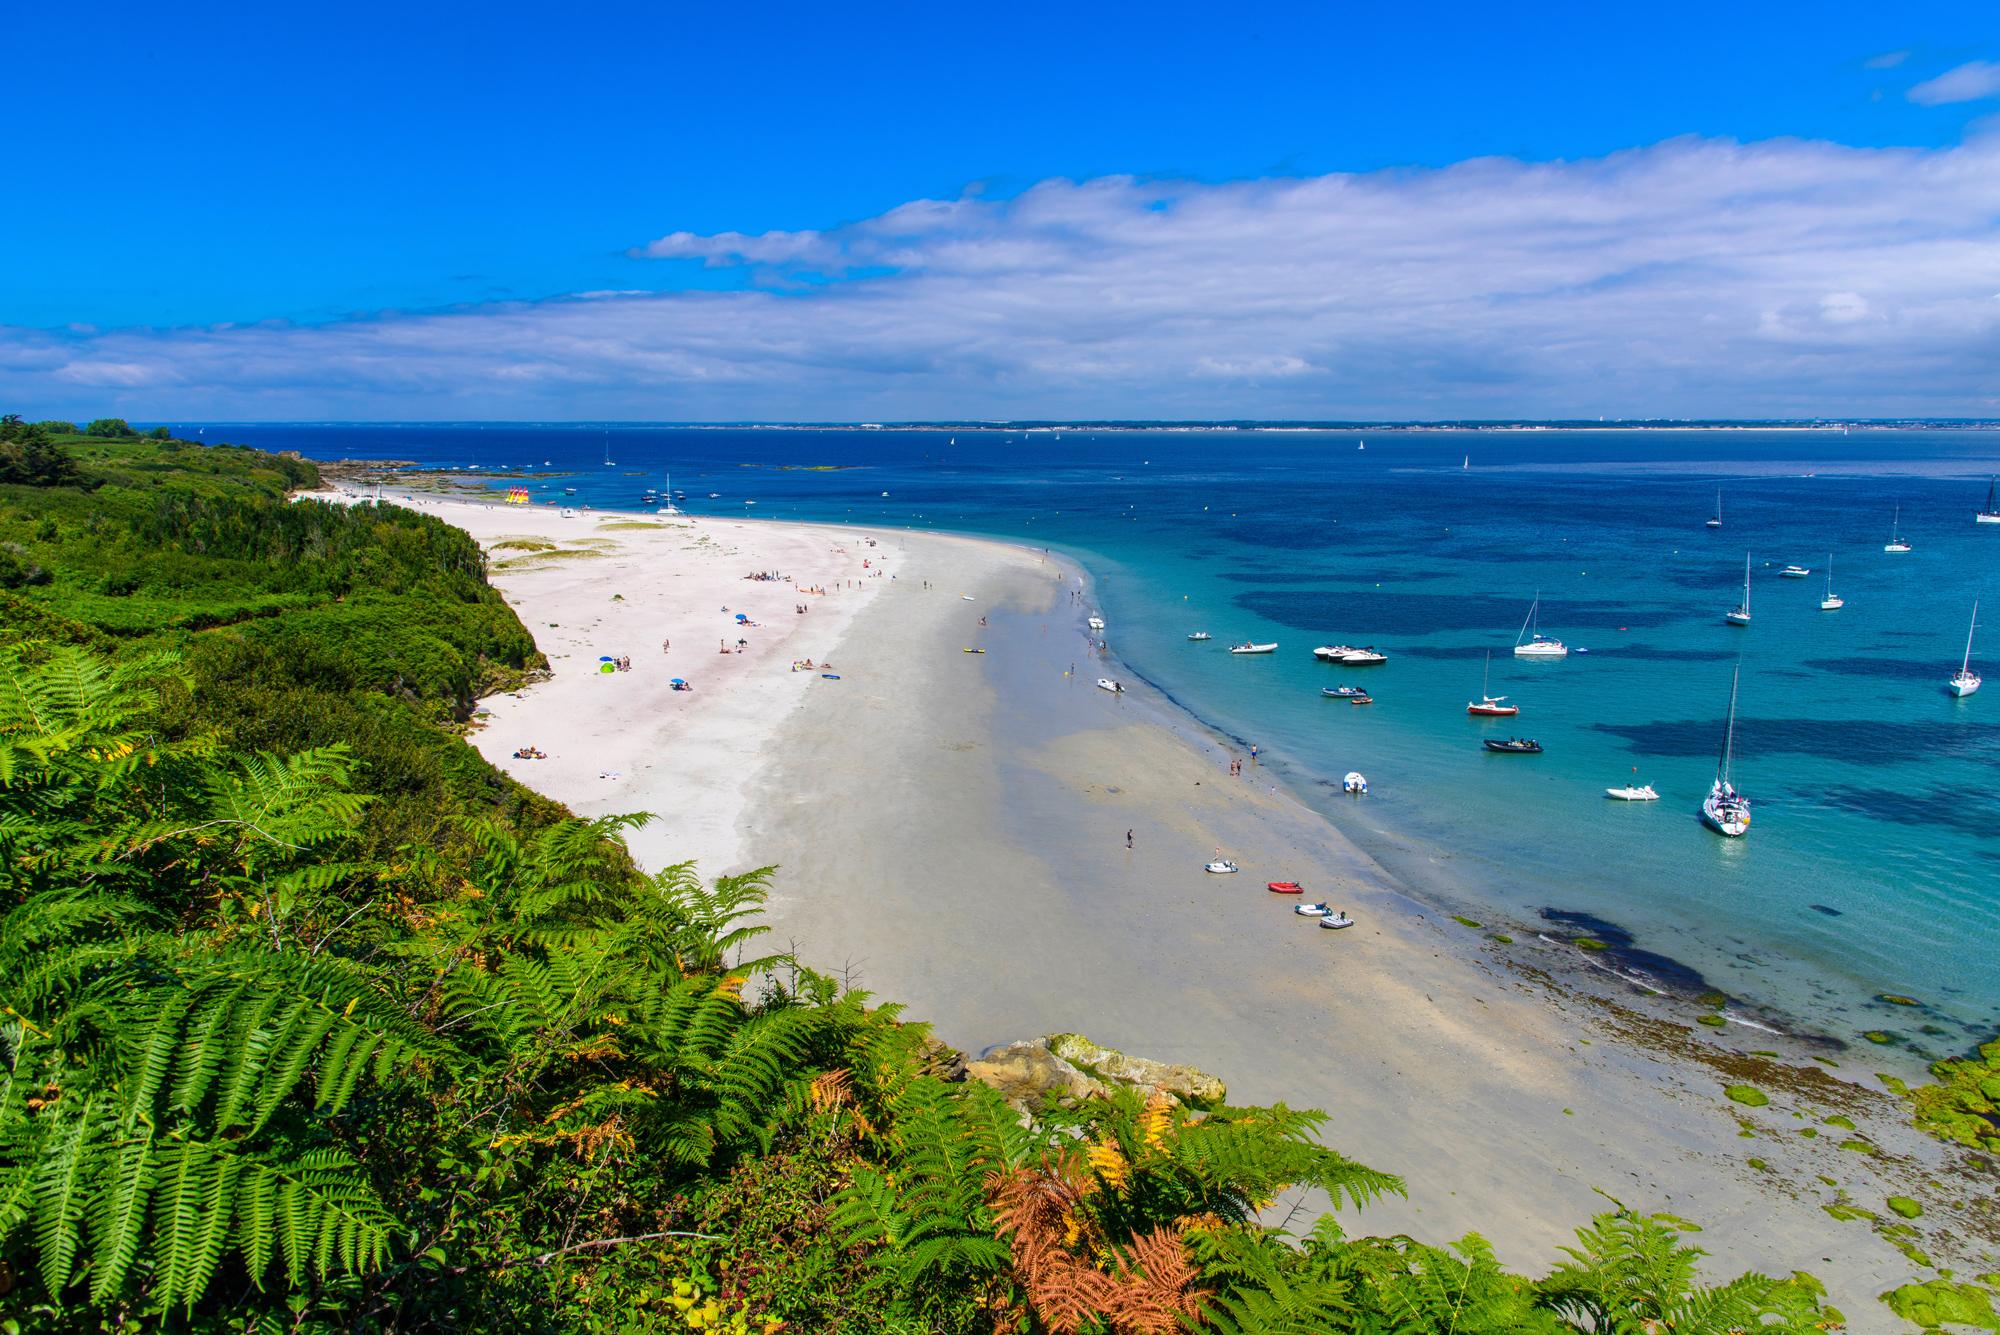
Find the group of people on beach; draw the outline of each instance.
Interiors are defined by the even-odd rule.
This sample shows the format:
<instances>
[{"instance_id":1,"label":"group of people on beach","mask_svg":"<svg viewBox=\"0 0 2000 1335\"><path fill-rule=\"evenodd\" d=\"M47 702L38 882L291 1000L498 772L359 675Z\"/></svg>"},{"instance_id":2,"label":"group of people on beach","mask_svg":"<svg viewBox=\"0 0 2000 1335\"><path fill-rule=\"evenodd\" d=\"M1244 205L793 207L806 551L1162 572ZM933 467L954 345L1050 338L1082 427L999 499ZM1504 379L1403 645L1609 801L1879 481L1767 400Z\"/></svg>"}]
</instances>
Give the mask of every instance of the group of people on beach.
<instances>
[{"instance_id":1,"label":"group of people on beach","mask_svg":"<svg viewBox=\"0 0 2000 1335\"><path fill-rule=\"evenodd\" d=\"M535 747L522 747L515 750L512 754L513 759L548 759L546 753Z\"/></svg>"},{"instance_id":2,"label":"group of people on beach","mask_svg":"<svg viewBox=\"0 0 2000 1335\"><path fill-rule=\"evenodd\" d=\"M747 580L761 582L793 582L793 577L774 571L762 571L746 574L743 578Z\"/></svg>"}]
</instances>

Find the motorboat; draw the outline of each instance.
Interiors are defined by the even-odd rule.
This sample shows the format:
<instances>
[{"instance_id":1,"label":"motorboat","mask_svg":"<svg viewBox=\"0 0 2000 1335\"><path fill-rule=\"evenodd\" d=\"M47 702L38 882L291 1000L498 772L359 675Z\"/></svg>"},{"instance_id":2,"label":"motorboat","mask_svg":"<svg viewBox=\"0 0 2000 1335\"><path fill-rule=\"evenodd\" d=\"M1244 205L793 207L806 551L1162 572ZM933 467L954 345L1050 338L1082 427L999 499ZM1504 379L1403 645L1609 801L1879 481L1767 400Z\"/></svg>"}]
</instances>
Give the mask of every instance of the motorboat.
<instances>
[{"instance_id":1,"label":"motorboat","mask_svg":"<svg viewBox=\"0 0 2000 1335\"><path fill-rule=\"evenodd\" d=\"M1321 687L1321 693L1324 697L1342 699L1369 699L1369 693L1363 688L1346 685L1341 685L1334 687Z\"/></svg>"},{"instance_id":2,"label":"motorboat","mask_svg":"<svg viewBox=\"0 0 2000 1335\"><path fill-rule=\"evenodd\" d=\"M1518 715L1519 706L1504 704L1506 697L1492 697L1487 689L1490 682L1490 651L1486 654L1485 669L1482 679L1482 696L1478 703L1469 702L1466 708L1468 715L1498 717Z\"/></svg>"},{"instance_id":3,"label":"motorboat","mask_svg":"<svg viewBox=\"0 0 2000 1335\"><path fill-rule=\"evenodd\" d=\"M1100 678L1095 682L1098 688L1115 694L1122 693L1124 689L1121 683L1113 679L1105 678Z\"/></svg>"},{"instance_id":4,"label":"motorboat","mask_svg":"<svg viewBox=\"0 0 2000 1335\"><path fill-rule=\"evenodd\" d=\"M1970 649L1976 625L1978 602L1975 598L1961 669L1949 681L1948 688L1955 697L1963 698L1978 691L1982 683L1981 675L1971 672L1969 665Z\"/></svg>"},{"instance_id":5,"label":"motorboat","mask_svg":"<svg viewBox=\"0 0 2000 1335\"><path fill-rule=\"evenodd\" d=\"M1205 642L1211 640L1212 636L1208 632L1202 631L1198 631L1189 634L1186 638L1191 642Z\"/></svg>"},{"instance_id":6,"label":"motorboat","mask_svg":"<svg viewBox=\"0 0 2000 1335\"><path fill-rule=\"evenodd\" d=\"M1302 903L1295 906L1294 913L1300 916L1315 917L1324 917L1334 912L1332 906L1321 903Z\"/></svg>"},{"instance_id":7,"label":"motorboat","mask_svg":"<svg viewBox=\"0 0 2000 1335\"><path fill-rule=\"evenodd\" d=\"M1540 634L1538 623L1539 592L1536 597L1517 637L1513 652L1518 657L1551 659L1566 657L1569 651L1562 641Z\"/></svg>"},{"instance_id":8,"label":"motorboat","mask_svg":"<svg viewBox=\"0 0 2000 1335\"><path fill-rule=\"evenodd\" d=\"M1895 508L1892 523L1892 533L1890 541L1884 545L1883 550L1888 553L1907 553L1912 550L1912 546L1908 541L1901 538L1899 532L1900 506Z\"/></svg>"},{"instance_id":9,"label":"motorboat","mask_svg":"<svg viewBox=\"0 0 2000 1335\"><path fill-rule=\"evenodd\" d=\"M1984 524L2000 524L2000 478L1994 478L1989 480L1989 492L1985 507L1976 514L1976 522Z\"/></svg>"},{"instance_id":10,"label":"motorboat","mask_svg":"<svg viewBox=\"0 0 2000 1335\"><path fill-rule=\"evenodd\" d=\"M1543 750L1540 744L1532 739L1509 738L1504 740L1486 739L1482 744L1487 750L1498 753L1515 754L1540 754Z\"/></svg>"},{"instance_id":11,"label":"motorboat","mask_svg":"<svg viewBox=\"0 0 2000 1335\"><path fill-rule=\"evenodd\" d=\"M1819 605L1821 610L1836 610L1844 606L1844 600L1834 593L1831 584L1831 574L1833 563L1833 556L1829 552L1826 581L1825 595Z\"/></svg>"},{"instance_id":12,"label":"motorboat","mask_svg":"<svg viewBox=\"0 0 2000 1335\"><path fill-rule=\"evenodd\" d=\"M1740 665L1732 678L1732 692L1723 748L1719 760L1717 773L1709 793L1702 802L1701 817L1705 824L1726 837L1735 838L1746 834L1751 822L1750 802L1733 785L1730 774L1733 751L1734 724L1740 680Z\"/></svg>"},{"instance_id":13,"label":"motorboat","mask_svg":"<svg viewBox=\"0 0 2000 1335\"><path fill-rule=\"evenodd\" d=\"M1315 658L1325 662L1353 666L1369 666L1378 665L1387 661L1387 655L1379 652L1372 647L1356 647L1344 645L1316 647L1313 652Z\"/></svg>"},{"instance_id":14,"label":"motorboat","mask_svg":"<svg viewBox=\"0 0 2000 1335\"><path fill-rule=\"evenodd\" d=\"M1246 642L1228 647L1230 653L1240 655L1264 655L1274 653L1278 647L1277 642L1259 643Z\"/></svg>"},{"instance_id":15,"label":"motorboat","mask_svg":"<svg viewBox=\"0 0 2000 1335\"><path fill-rule=\"evenodd\" d=\"M1714 515L1705 522L1705 526L1709 529L1720 529L1722 525L1722 493L1718 489L1716 499L1716 506Z\"/></svg>"},{"instance_id":16,"label":"motorboat","mask_svg":"<svg viewBox=\"0 0 2000 1335\"><path fill-rule=\"evenodd\" d=\"M1087 624L1090 629L1100 631L1105 629L1106 623L1104 619L1099 616L1092 616L1087 619Z\"/></svg>"},{"instance_id":17,"label":"motorboat","mask_svg":"<svg viewBox=\"0 0 2000 1335\"><path fill-rule=\"evenodd\" d=\"M1237 873L1240 869L1234 862L1224 859L1218 859L1205 864L1204 869L1205 873L1220 875Z\"/></svg>"},{"instance_id":18,"label":"motorboat","mask_svg":"<svg viewBox=\"0 0 2000 1335\"><path fill-rule=\"evenodd\" d=\"M965 647L962 652L969 654L983 655L987 651L982 647Z\"/></svg>"},{"instance_id":19,"label":"motorboat","mask_svg":"<svg viewBox=\"0 0 2000 1335\"><path fill-rule=\"evenodd\" d=\"M1357 771L1350 771L1343 777L1342 788L1344 793L1355 795L1366 795L1369 790L1368 782L1365 776Z\"/></svg>"},{"instance_id":20,"label":"motorboat","mask_svg":"<svg viewBox=\"0 0 2000 1335\"><path fill-rule=\"evenodd\" d=\"M1334 930L1343 929L1354 925L1354 920L1343 912L1336 912L1322 916L1319 920L1319 927Z\"/></svg>"},{"instance_id":21,"label":"motorboat","mask_svg":"<svg viewBox=\"0 0 2000 1335\"><path fill-rule=\"evenodd\" d=\"M1788 564L1781 569L1779 573L1782 578L1802 579L1809 577L1812 572L1810 568L1800 566L1793 564Z\"/></svg>"},{"instance_id":22,"label":"motorboat","mask_svg":"<svg viewBox=\"0 0 2000 1335\"><path fill-rule=\"evenodd\" d=\"M1302 887L1295 881L1274 881L1267 883L1267 888L1271 893L1294 895L1302 893Z\"/></svg>"},{"instance_id":23,"label":"motorboat","mask_svg":"<svg viewBox=\"0 0 2000 1335\"><path fill-rule=\"evenodd\" d=\"M1659 796L1656 790L1649 784L1633 786L1610 787L1605 790L1607 797L1615 800L1645 802L1658 800Z\"/></svg>"},{"instance_id":24,"label":"motorboat","mask_svg":"<svg viewBox=\"0 0 2000 1335\"><path fill-rule=\"evenodd\" d=\"M1744 588L1742 601L1737 608L1727 613L1725 618L1731 625L1746 626L1751 623L1750 597L1751 561L1750 555L1746 553Z\"/></svg>"}]
</instances>

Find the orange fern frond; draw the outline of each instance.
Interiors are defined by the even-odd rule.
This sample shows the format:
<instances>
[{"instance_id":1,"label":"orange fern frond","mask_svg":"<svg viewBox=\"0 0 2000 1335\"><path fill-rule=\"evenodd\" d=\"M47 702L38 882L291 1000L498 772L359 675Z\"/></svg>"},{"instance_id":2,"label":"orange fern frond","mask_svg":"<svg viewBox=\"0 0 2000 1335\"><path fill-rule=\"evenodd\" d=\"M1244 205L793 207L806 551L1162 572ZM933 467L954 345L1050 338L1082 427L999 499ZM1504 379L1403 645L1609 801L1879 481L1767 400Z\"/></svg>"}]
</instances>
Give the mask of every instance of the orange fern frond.
<instances>
[{"instance_id":1,"label":"orange fern frond","mask_svg":"<svg viewBox=\"0 0 2000 1335\"><path fill-rule=\"evenodd\" d=\"M1172 1127L1171 1111L1174 1105L1173 1099L1163 1091L1156 1091L1149 1098L1140 1119L1141 1138L1148 1148L1156 1153L1164 1150L1167 1133Z\"/></svg>"}]
</instances>

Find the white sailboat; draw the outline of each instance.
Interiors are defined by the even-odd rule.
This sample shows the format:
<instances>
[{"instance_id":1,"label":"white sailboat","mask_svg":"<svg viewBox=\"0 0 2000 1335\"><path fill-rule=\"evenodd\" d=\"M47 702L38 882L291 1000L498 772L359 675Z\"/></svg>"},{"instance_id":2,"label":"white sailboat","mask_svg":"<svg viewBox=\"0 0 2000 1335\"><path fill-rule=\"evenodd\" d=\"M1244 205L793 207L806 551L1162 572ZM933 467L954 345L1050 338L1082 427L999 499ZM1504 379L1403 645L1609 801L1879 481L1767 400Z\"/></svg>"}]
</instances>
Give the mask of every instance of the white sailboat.
<instances>
[{"instance_id":1,"label":"white sailboat","mask_svg":"<svg viewBox=\"0 0 2000 1335\"><path fill-rule=\"evenodd\" d=\"M1748 626L1751 621L1750 599L1751 557L1746 553L1743 599L1737 608L1726 614L1726 620L1731 624L1739 626Z\"/></svg>"},{"instance_id":2,"label":"white sailboat","mask_svg":"<svg viewBox=\"0 0 2000 1335\"><path fill-rule=\"evenodd\" d=\"M1706 521L1705 526L1710 529L1718 529L1722 527L1722 494L1719 488L1716 497L1716 506L1714 515Z\"/></svg>"},{"instance_id":3,"label":"white sailboat","mask_svg":"<svg viewBox=\"0 0 2000 1335\"><path fill-rule=\"evenodd\" d=\"M1751 822L1750 801L1734 788L1730 773L1733 751L1734 726L1740 677L1740 665L1732 678L1731 700L1723 747L1716 776L1701 809L1702 820L1718 833L1732 838L1746 834Z\"/></svg>"},{"instance_id":4,"label":"white sailboat","mask_svg":"<svg viewBox=\"0 0 2000 1335\"><path fill-rule=\"evenodd\" d=\"M1954 696L1961 698L1977 692L1982 683L1982 678L1970 670L1969 663L1970 650L1976 625L1978 602L1975 598L1961 669L1949 681L1948 688Z\"/></svg>"},{"instance_id":5,"label":"white sailboat","mask_svg":"<svg viewBox=\"0 0 2000 1335\"><path fill-rule=\"evenodd\" d=\"M1516 656L1534 658L1565 658L1570 650L1560 640L1543 636L1539 631L1538 621L1539 591L1519 633L1513 651Z\"/></svg>"},{"instance_id":6,"label":"white sailboat","mask_svg":"<svg viewBox=\"0 0 2000 1335\"><path fill-rule=\"evenodd\" d=\"M1976 516L1976 522L1983 523L2000 524L2000 478L1994 478L1989 480L1989 493L1985 506Z\"/></svg>"},{"instance_id":7,"label":"white sailboat","mask_svg":"<svg viewBox=\"0 0 2000 1335\"><path fill-rule=\"evenodd\" d=\"M1884 545L1883 551L1890 553L1906 553L1912 550L1911 544L1900 537L1899 530L1900 506L1895 508L1892 523L1892 533L1890 541Z\"/></svg>"},{"instance_id":8,"label":"white sailboat","mask_svg":"<svg viewBox=\"0 0 2000 1335\"><path fill-rule=\"evenodd\" d=\"M666 485L664 490L665 504L657 513L671 517L684 515L684 511L677 506L674 501L674 493L671 486L671 473L666 472Z\"/></svg>"},{"instance_id":9,"label":"white sailboat","mask_svg":"<svg viewBox=\"0 0 2000 1335\"><path fill-rule=\"evenodd\" d=\"M1509 717L1518 715L1520 707L1504 703L1506 696L1496 697L1490 695L1490 651L1486 655L1485 669L1482 678L1482 691L1480 702L1469 702L1466 707L1466 714L1477 717Z\"/></svg>"},{"instance_id":10,"label":"white sailboat","mask_svg":"<svg viewBox=\"0 0 2000 1335\"><path fill-rule=\"evenodd\" d=\"M1819 605L1821 610L1836 610L1844 606L1844 600L1834 593L1831 582L1831 574L1833 566L1833 555L1829 553L1827 568L1826 588L1825 595Z\"/></svg>"}]
</instances>

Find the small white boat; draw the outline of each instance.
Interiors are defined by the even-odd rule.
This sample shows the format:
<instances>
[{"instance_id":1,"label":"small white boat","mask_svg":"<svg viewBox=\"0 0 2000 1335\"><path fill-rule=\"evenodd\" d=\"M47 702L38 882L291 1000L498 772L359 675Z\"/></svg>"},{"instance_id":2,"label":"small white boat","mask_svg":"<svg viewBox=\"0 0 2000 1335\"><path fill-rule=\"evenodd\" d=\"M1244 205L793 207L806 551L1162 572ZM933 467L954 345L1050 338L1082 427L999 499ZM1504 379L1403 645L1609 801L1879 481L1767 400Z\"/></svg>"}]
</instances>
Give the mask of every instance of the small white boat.
<instances>
[{"instance_id":1,"label":"small white boat","mask_svg":"<svg viewBox=\"0 0 2000 1335\"><path fill-rule=\"evenodd\" d=\"M1706 528L1713 529L1719 529L1723 526L1722 521L1722 492L1718 489L1716 499L1716 507L1714 515L1704 523Z\"/></svg>"},{"instance_id":2,"label":"small white boat","mask_svg":"<svg viewBox=\"0 0 2000 1335\"><path fill-rule=\"evenodd\" d=\"M1106 624L1103 618L1098 616L1092 616L1087 619L1087 626L1093 630L1103 630Z\"/></svg>"},{"instance_id":3,"label":"small white boat","mask_svg":"<svg viewBox=\"0 0 2000 1335\"><path fill-rule=\"evenodd\" d=\"M1387 661L1387 656L1372 647L1355 647L1342 644L1341 645L1321 646L1313 650L1313 656L1321 661L1352 666L1369 666L1378 665Z\"/></svg>"},{"instance_id":4,"label":"small white boat","mask_svg":"<svg viewBox=\"0 0 2000 1335\"><path fill-rule=\"evenodd\" d=\"M1648 785L1612 787L1606 789L1606 796L1612 799L1624 801L1658 801L1660 796L1649 783Z\"/></svg>"},{"instance_id":5,"label":"small white boat","mask_svg":"<svg viewBox=\"0 0 2000 1335\"><path fill-rule=\"evenodd\" d=\"M1211 640L1212 636L1208 632L1202 631L1198 631L1189 634L1186 638L1191 642L1205 642Z\"/></svg>"},{"instance_id":6,"label":"small white boat","mask_svg":"<svg viewBox=\"0 0 2000 1335\"><path fill-rule=\"evenodd\" d=\"M1726 614L1725 620L1734 625L1747 626L1751 621L1750 596L1751 556L1746 552L1744 588L1742 601L1737 608Z\"/></svg>"},{"instance_id":7,"label":"small white boat","mask_svg":"<svg viewBox=\"0 0 2000 1335\"><path fill-rule=\"evenodd\" d=\"M1231 654L1246 655L1252 655L1273 654L1279 646L1276 642L1263 643L1246 642L1228 647Z\"/></svg>"},{"instance_id":8,"label":"small white boat","mask_svg":"<svg viewBox=\"0 0 2000 1335\"><path fill-rule=\"evenodd\" d=\"M1539 592L1536 597L1517 637L1513 652L1517 657L1542 658L1562 658L1568 655L1569 650L1561 641L1540 634L1538 623Z\"/></svg>"},{"instance_id":9,"label":"small white boat","mask_svg":"<svg viewBox=\"0 0 2000 1335\"><path fill-rule=\"evenodd\" d=\"M1976 625L1978 602L1975 598L1961 669L1949 681L1948 688L1955 697L1963 698L1978 691L1982 683L1981 675L1971 672L1969 665L1970 650Z\"/></svg>"},{"instance_id":10,"label":"small white boat","mask_svg":"<svg viewBox=\"0 0 2000 1335\"><path fill-rule=\"evenodd\" d=\"M1100 678L1095 682L1098 688L1115 694L1123 692L1122 684L1113 679Z\"/></svg>"},{"instance_id":11,"label":"small white boat","mask_svg":"<svg viewBox=\"0 0 2000 1335\"><path fill-rule=\"evenodd\" d=\"M1317 918L1327 916L1334 911L1332 906L1320 903L1309 903L1295 906L1295 915Z\"/></svg>"},{"instance_id":12,"label":"small white boat","mask_svg":"<svg viewBox=\"0 0 2000 1335\"><path fill-rule=\"evenodd\" d=\"M1319 921L1320 927L1333 930L1343 929L1354 925L1354 920L1343 912L1338 912L1322 916Z\"/></svg>"},{"instance_id":13,"label":"small white boat","mask_svg":"<svg viewBox=\"0 0 2000 1335\"><path fill-rule=\"evenodd\" d=\"M1235 862L1224 859L1218 859L1205 864L1204 869L1206 873L1219 875L1236 873L1240 870Z\"/></svg>"},{"instance_id":14,"label":"small white boat","mask_svg":"<svg viewBox=\"0 0 2000 1335\"><path fill-rule=\"evenodd\" d=\"M1368 793L1369 787L1366 777L1358 771L1350 771L1344 776L1342 786L1344 793L1355 795L1364 795Z\"/></svg>"},{"instance_id":15,"label":"small white boat","mask_svg":"<svg viewBox=\"0 0 2000 1335\"><path fill-rule=\"evenodd\" d=\"M1819 605L1821 610L1836 610L1844 606L1844 600L1834 593L1831 584L1831 573L1833 565L1833 555L1829 553L1827 570L1825 595Z\"/></svg>"},{"instance_id":16,"label":"small white boat","mask_svg":"<svg viewBox=\"0 0 2000 1335\"><path fill-rule=\"evenodd\" d=\"M1989 493L1985 506L1976 516L1976 522L1984 524L2000 524L2000 477L1989 480Z\"/></svg>"},{"instance_id":17,"label":"small white boat","mask_svg":"<svg viewBox=\"0 0 2000 1335\"><path fill-rule=\"evenodd\" d=\"M1900 506L1895 508L1892 523L1892 533L1890 541L1884 545L1883 550L1888 553L1906 553L1912 551L1912 546L1908 541L1901 538L1899 532Z\"/></svg>"},{"instance_id":18,"label":"small white boat","mask_svg":"<svg viewBox=\"0 0 2000 1335\"><path fill-rule=\"evenodd\" d=\"M1800 566L1793 564L1788 564L1779 571L1780 577L1786 578L1801 579L1809 577L1812 572L1810 568Z\"/></svg>"}]
</instances>

